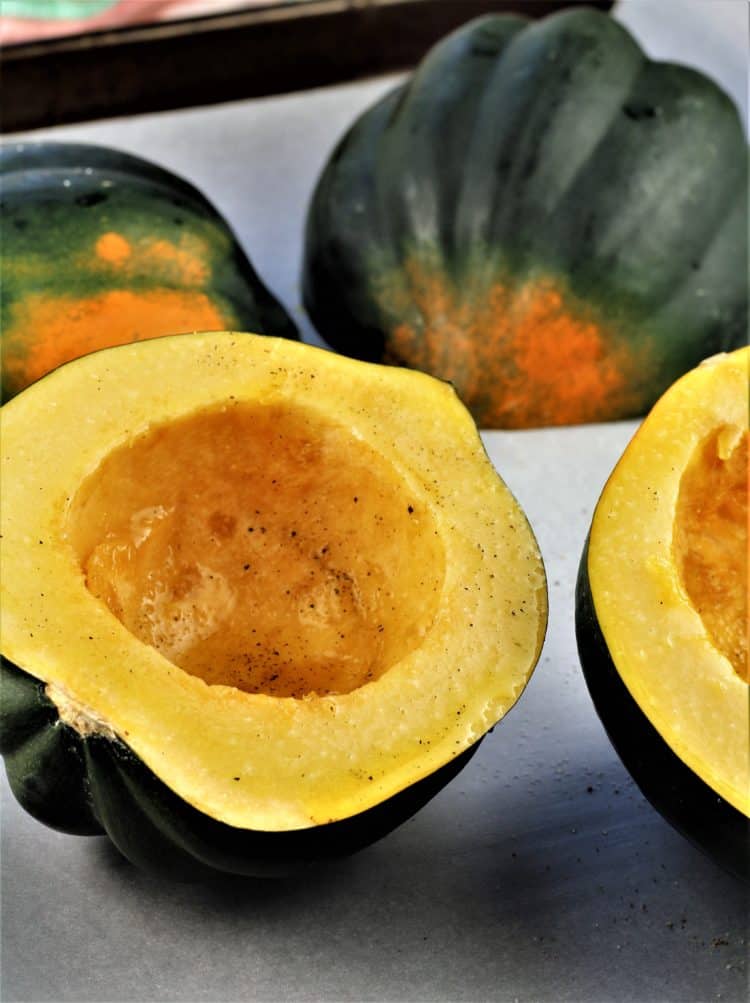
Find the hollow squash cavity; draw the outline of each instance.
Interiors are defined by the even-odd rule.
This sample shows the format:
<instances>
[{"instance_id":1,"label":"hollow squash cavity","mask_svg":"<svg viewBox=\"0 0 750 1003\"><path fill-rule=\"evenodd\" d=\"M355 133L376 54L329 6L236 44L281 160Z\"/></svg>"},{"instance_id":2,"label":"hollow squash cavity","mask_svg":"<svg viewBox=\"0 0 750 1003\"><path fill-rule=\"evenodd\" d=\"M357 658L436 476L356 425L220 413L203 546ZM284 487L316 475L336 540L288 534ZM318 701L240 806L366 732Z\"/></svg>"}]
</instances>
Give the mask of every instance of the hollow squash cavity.
<instances>
[{"instance_id":1,"label":"hollow squash cavity","mask_svg":"<svg viewBox=\"0 0 750 1003\"><path fill-rule=\"evenodd\" d=\"M747 607L748 603L748 434L730 426L721 426L697 447L681 479L676 514L674 544L677 567L686 592L717 648L726 656L741 679L748 683Z\"/></svg>"},{"instance_id":2,"label":"hollow squash cavity","mask_svg":"<svg viewBox=\"0 0 750 1003\"><path fill-rule=\"evenodd\" d=\"M187 672L208 682L272 696L301 698L313 694L349 693L377 678L419 645L434 618L444 575L445 556L430 512L418 504L391 463L344 428L312 411L287 404L262 405L233 403L157 426L109 454L78 491L68 517L68 534L90 589L135 636Z\"/></svg>"}]
</instances>

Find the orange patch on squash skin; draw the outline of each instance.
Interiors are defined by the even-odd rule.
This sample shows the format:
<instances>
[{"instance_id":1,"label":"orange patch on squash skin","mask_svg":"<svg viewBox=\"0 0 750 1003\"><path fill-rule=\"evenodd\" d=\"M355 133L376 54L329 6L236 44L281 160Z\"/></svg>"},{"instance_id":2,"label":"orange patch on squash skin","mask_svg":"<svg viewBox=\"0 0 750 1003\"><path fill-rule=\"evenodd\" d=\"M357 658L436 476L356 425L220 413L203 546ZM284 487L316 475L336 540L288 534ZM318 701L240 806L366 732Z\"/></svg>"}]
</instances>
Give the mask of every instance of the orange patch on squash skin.
<instances>
[{"instance_id":1,"label":"orange patch on squash skin","mask_svg":"<svg viewBox=\"0 0 750 1003\"><path fill-rule=\"evenodd\" d=\"M418 368L452 382L480 425L487 428L520 428L547 425L564 425L609 420L639 412L638 393L629 386L636 362L631 353L617 346L613 333L604 328L587 305L562 292L551 278L534 278L511 288L498 282L463 297L442 272L412 259L405 267L409 295L418 312L418 321L395 323L387 343L387 361Z\"/></svg>"},{"instance_id":2,"label":"orange patch on squash skin","mask_svg":"<svg viewBox=\"0 0 750 1003\"><path fill-rule=\"evenodd\" d=\"M96 257L100 263L107 267L126 271L128 276L141 275L160 275L167 281L183 286L204 286L210 276L210 268L205 259L209 252L200 240L191 235L183 235L177 245L166 239L140 239L134 246L126 237L114 231L108 231L97 238L94 247Z\"/></svg>"},{"instance_id":3,"label":"orange patch on squash skin","mask_svg":"<svg viewBox=\"0 0 750 1003\"><path fill-rule=\"evenodd\" d=\"M125 263L132 253L132 248L129 242L121 235L115 232L110 231L101 235L96 242L95 249L96 255L103 261L115 266L120 266Z\"/></svg>"},{"instance_id":4,"label":"orange patch on squash skin","mask_svg":"<svg viewBox=\"0 0 750 1003\"><path fill-rule=\"evenodd\" d=\"M169 334L203 330L220 330L231 326L231 318L224 315L203 292L158 289L149 291L111 290L82 299L31 295L14 307L10 326L3 334L3 365L6 384L14 394L63 363L98 349Z\"/></svg>"},{"instance_id":5,"label":"orange patch on squash skin","mask_svg":"<svg viewBox=\"0 0 750 1003\"><path fill-rule=\"evenodd\" d=\"M209 270L205 261L200 257L200 247L191 247L189 239L183 238L178 246L164 239L155 241L142 249L145 266L176 272L176 278L182 285L201 285L205 283L209 275Z\"/></svg>"}]
</instances>

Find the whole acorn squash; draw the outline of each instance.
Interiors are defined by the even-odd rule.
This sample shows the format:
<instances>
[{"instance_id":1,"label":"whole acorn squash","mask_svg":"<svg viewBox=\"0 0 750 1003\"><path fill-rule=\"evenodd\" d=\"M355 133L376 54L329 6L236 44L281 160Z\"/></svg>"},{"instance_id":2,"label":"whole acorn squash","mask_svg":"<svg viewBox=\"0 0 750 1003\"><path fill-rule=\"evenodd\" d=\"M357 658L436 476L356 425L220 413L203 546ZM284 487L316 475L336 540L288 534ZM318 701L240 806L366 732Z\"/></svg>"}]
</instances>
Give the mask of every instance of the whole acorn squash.
<instances>
[{"instance_id":1,"label":"whole acorn squash","mask_svg":"<svg viewBox=\"0 0 750 1003\"><path fill-rule=\"evenodd\" d=\"M659 401L636 434L610 478L598 503L580 569L577 594L577 635L582 666L595 705L619 755L646 796L682 832L736 874L750 876L750 713L748 703L748 369L750 349L713 357L681 379Z\"/></svg>"},{"instance_id":2,"label":"whole acorn squash","mask_svg":"<svg viewBox=\"0 0 750 1003\"><path fill-rule=\"evenodd\" d=\"M546 586L541 558L525 517L488 460L471 417L448 385L412 371L368 365L290 341L218 333L162 338L106 350L76 360L35 383L2 409L3 694L0 739L12 788L21 804L45 823L70 832L105 832L135 863L186 879L216 870L263 875L309 860L350 852L381 836L419 808L468 760L480 739L518 699L538 657L546 622Z\"/></svg>"},{"instance_id":3,"label":"whole acorn squash","mask_svg":"<svg viewBox=\"0 0 750 1003\"><path fill-rule=\"evenodd\" d=\"M516 15L491 15L471 22L436 45L408 81L361 115L337 146L319 180L308 215L303 276L305 306L323 338L344 354L416 367L451 381L481 427L520 427L597 421L642 415L675 379L710 354L744 344L747 328L747 146L736 108L716 85L693 69L649 60L624 28L601 12L578 7L531 23Z\"/></svg>"},{"instance_id":4,"label":"whole acorn squash","mask_svg":"<svg viewBox=\"0 0 750 1003\"><path fill-rule=\"evenodd\" d=\"M200 330L254 330L285 337L297 337L294 325L263 285L224 220L202 194L186 181L145 160L108 148L80 144L42 143L9 145L0 149L0 182L2 186L3 238L0 254L3 282L0 330L2 334L2 393L5 400L59 364L97 349L156 336Z\"/></svg>"}]
</instances>

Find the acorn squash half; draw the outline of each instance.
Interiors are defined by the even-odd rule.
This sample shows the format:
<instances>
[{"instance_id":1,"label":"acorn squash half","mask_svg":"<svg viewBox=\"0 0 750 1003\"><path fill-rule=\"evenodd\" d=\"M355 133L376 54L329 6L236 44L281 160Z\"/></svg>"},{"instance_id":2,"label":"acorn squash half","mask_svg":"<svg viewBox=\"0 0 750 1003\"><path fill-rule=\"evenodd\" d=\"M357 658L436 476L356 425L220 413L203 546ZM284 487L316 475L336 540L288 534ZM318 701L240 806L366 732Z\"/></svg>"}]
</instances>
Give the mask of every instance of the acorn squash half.
<instances>
[{"instance_id":1,"label":"acorn squash half","mask_svg":"<svg viewBox=\"0 0 750 1003\"><path fill-rule=\"evenodd\" d=\"M39 818L63 830L106 833L133 862L184 878L216 869L261 875L307 860L349 852L379 837L414 812L464 764L482 737L517 700L537 660L546 624L546 587L541 556L524 515L489 462L470 416L449 386L419 373L358 362L292 341L219 333L163 338L105 350L71 362L34 384L2 409L3 711L2 746L12 787L20 802Z\"/></svg>"},{"instance_id":2,"label":"acorn squash half","mask_svg":"<svg viewBox=\"0 0 750 1003\"><path fill-rule=\"evenodd\" d=\"M748 704L748 368L750 349L712 357L678 381L657 403L636 434L609 479L596 508L579 575L577 594L577 635L582 666L595 705L619 755L646 796L682 832L729 869L747 877L750 872L750 712Z\"/></svg>"},{"instance_id":3,"label":"acorn squash half","mask_svg":"<svg viewBox=\"0 0 750 1003\"><path fill-rule=\"evenodd\" d=\"M4 290L0 307L2 339L2 397L6 400L56 366L96 349L167 334L220 329L249 330L296 339L296 329L284 310L264 286L222 216L197 189L182 178L150 162L115 149L80 143L12 143L0 148L0 182L2 186L3 239L0 254Z\"/></svg>"},{"instance_id":4,"label":"acorn squash half","mask_svg":"<svg viewBox=\"0 0 750 1003\"><path fill-rule=\"evenodd\" d=\"M610 420L644 414L669 385L706 356L745 344L748 324L747 242L747 144L742 120L726 93L694 69L650 60L630 34L608 14L578 6L532 22L514 14L492 14L469 22L434 46L407 81L359 116L331 154L317 184L308 214L303 275L305 305L321 337L344 354L419 368L452 382L482 428L516 428Z\"/></svg>"}]
</instances>

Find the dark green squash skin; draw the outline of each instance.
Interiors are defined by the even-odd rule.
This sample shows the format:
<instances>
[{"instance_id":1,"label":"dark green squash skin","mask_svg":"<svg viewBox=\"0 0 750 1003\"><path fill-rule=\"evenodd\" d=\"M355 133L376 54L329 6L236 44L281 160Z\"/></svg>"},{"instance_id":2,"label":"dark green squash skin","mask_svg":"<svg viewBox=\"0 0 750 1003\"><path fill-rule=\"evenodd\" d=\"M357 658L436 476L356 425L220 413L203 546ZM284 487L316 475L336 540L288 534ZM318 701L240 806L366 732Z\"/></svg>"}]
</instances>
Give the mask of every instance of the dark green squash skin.
<instances>
[{"instance_id":1,"label":"dark green squash skin","mask_svg":"<svg viewBox=\"0 0 750 1003\"><path fill-rule=\"evenodd\" d=\"M626 687L613 661L598 622L588 574L589 544L587 540L579 569L576 592L576 634L581 665L595 708L620 759L644 795L662 816L692 843L706 853L726 870L746 881L750 881L750 821L741 812L718 795L676 755L650 722Z\"/></svg>"},{"instance_id":2,"label":"dark green squash skin","mask_svg":"<svg viewBox=\"0 0 750 1003\"><path fill-rule=\"evenodd\" d=\"M492 15L473 21L437 44L406 83L364 113L341 140L323 170L308 213L303 271L304 304L320 334L338 351L364 359L424 367L416 349L400 344L394 330L403 324L418 334L430 325L406 262L414 261L469 306L469 319L480 313L493 282L514 294L524 283L549 280L602 331L606 359L625 370L627 394L602 396L601 407L587 421L642 415L675 379L708 355L745 344L748 321L747 252L747 144L736 108L718 87L694 69L649 61L625 29L608 15L578 7L531 23L516 15ZM490 427L518 359L489 347L490 333L478 323L470 351L446 334L441 357L428 363L432 374L451 380L481 426ZM545 412L541 399L530 403L524 424L566 423ZM485 374L475 387L464 371L475 353Z\"/></svg>"},{"instance_id":3,"label":"dark green squash skin","mask_svg":"<svg viewBox=\"0 0 750 1003\"><path fill-rule=\"evenodd\" d=\"M106 834L125 857L144 870L181 881L203 880L222 872L258 877L271 877L292 873L314 863L350 855L380 839L417 812L469 763L482 739L440 769L382 803L352 817L307 829L282 832L264 832L235 828L203 814L171 791L122 741L98 735L83 736L59 720L56 707L46 695L44 684L3 658L0 675L0 746L11 788L18 802L35 818L56 830L81 835Z\"/></svg>"},{"instance_id":4,"label":"dark green squash skin","mask_svg":"<svg viewBox=\"0 0 750 1003\"><path fill-rule=\"evenodd\" d=\"M207 279L188 280L149 264L133 268L134 275L123 280L123 289L146 293L160 289L189 289L204 293L223 315L225 328L297 339L298 331L280 304L264 286L224 219L204 196L187 181L143 159L109 148L88 145L44 142L33 144L9 144L0 148L0 181L2 188L3 240L2 244L3 284L0 331L10 331L15 308L28 296L38 294L66 297L87 297L117 288L118 277L85 263L98 236L109 231L122 232L135 239L143 237L172 242L176 247L180 239L193 234L207 249ZM10 382L4 366L2 396L7 400L22 388Z\"/></svg>"}]
</instances>

